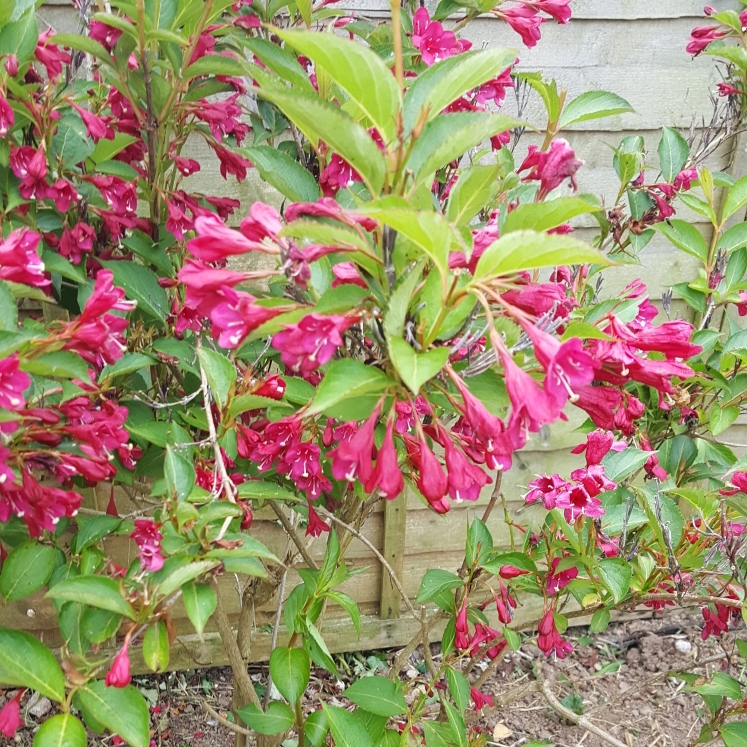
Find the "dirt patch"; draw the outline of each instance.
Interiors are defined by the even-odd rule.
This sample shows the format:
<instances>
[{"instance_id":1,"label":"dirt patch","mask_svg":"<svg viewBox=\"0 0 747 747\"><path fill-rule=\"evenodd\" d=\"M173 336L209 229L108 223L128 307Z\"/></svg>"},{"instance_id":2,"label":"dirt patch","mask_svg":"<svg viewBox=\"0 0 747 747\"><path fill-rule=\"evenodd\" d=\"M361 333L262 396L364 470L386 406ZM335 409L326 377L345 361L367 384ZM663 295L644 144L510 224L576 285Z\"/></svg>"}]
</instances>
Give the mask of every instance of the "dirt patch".
<instances>
[{"instance_id":1,"label":"dirt patch","mask_svg":"<svg viewBox=\"0 0 747 747\"><path fill-rule=\"evenodd\" d=\"M697 694L686 691L684 681L668 676L669 672L691 668L699 661L698 671L706 675L725 669L744 682L743 661L734 654L734 639L747 637L743 627L738 633L703 642L700 636L702 619L696 610L612 624L604 633L591 638L586 628L572 628L567 635L574 644L574 653L563 660L548 659L530 642L508 656L481 689L486 694L497 696L534 679L546 680L557 698L630 747L685 747L696 739L702 722L703 702ZM154 747L228 747L233 744L233 732L203 710L205 700L224 717L228 714L232 695L232 676L229 668L216 668L134 678L133 684L140 688L150 704ZM519 747L535 742L562 747L604 747L601 738L563 720L535 693L482 716L476 725L485 730L494 746ZM340 656L340 681L325 671L313 671L304 706L311 712L321 701L345 706L344 684L367 672L381 671L397 652ZM16 744L30 747L36 725L51 714L51 704L24 698L23 705L28 727L16 734ZM405 675L415 683L424 682L422 654L415 652ZM259 693L265 693L266 670L258 666L251 671ZM91 735L89 745L114 745L118 740ZM0 706L14 692L0 694ZM438 663L438 645L431 648Z\"/></svg>"}]
</instances>

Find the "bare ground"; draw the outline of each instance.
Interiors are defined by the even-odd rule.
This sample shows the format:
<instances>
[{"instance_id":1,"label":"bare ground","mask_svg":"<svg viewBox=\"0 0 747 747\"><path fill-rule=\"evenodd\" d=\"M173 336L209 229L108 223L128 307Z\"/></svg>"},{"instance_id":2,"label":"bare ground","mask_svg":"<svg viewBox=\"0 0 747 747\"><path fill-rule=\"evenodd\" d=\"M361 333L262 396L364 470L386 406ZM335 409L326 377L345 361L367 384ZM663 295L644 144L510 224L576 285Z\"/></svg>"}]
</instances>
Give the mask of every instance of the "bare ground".
<instances>
[{"instance_id":1,"label":"bare ground","mask_svg":"<svg viewBox=\"0 0 747 747\"><path fill-rule=\"evenodd\" d=\"M692 668L694 662L701 662L697 671L705 675L724 669L746 682L744 661L734 654L734 632L718 640L701 641L698 610L613 624L603 633L591 638L586 628L573 628L567 632L575 647L574 653L563 661L548 659L529 641L517 652L509 655L481 690L495 697L533 679L547 680L557 698L630 747L686 747L696 739L702 722L703 703L698 694L686 691L684 682L668 673ZM230 668L214 668L136 678L133 683L141 689L151 705L153 747L228 747L233 744L233 733L202 708L206 701L222 716L228 715L233 690ZM485 732L490 744L500 747L528 747L531 743L567 747L601 747L606 743L599 737L563 720L534 692L497 711L486 713L474 725ZM304 706L310 711L319 707L320 699L345 706L344 686L358 675L382 670L397 652L340 656L340 681L321 669L313 671ZM50 702L23 700L28 728L20 730L14 740L20 745L31 745L36 725L52 713ZM423 678L422 654L415 652L404 675L417 685ZM253 669L253 679L262 694L267 671L259 667ZM92 735L89 745L113 745L117 741ZM15 692L0 693L0 705ZM432 646L434 657L438 662L438 645ZM743 627L735 635L747 637Z\"/></svg>"}]
</instances>

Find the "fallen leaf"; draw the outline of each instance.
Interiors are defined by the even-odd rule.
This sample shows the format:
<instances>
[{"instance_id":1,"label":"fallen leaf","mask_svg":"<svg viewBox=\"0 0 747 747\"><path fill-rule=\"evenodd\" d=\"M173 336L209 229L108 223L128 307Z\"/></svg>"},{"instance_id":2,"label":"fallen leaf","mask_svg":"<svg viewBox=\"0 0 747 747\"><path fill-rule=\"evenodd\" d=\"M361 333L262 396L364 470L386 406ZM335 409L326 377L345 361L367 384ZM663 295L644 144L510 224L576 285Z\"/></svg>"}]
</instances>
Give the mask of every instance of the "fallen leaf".
<instances>
[{"instance_id":1,"label":"fallen leaf","mask_svg":"<svg viewBox=\"0 0 747 747\"><path fill-rule=\"evenodd\" d=\"M497 741L511 737L513 733L503 722L499 722L495 724L492 735L493 740Z\"/></svg>"}]
</instances>

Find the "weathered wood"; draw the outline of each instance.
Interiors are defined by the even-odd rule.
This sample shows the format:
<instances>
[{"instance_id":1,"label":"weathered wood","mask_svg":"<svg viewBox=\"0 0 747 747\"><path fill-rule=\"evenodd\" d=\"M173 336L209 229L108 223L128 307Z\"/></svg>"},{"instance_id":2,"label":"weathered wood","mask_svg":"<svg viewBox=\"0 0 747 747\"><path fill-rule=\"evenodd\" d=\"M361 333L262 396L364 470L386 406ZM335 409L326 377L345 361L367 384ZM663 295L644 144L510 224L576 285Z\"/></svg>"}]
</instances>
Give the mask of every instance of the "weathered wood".
<instances>
[{"instance_id":1,"label":"weathered wood","mask_svg":"<svg viewBox=\"0 0 747 747\"><path fill-rule=\"evenodd\" d=\"M384 516L384 533L382 554L389 564L400 582L404 581L404 563L406 551L407 504L405 496L401 496L396 499L385 503ZM387 573L382 573L382 578L380 590L380 615L383 620L400 618L401 595Z\"/></svg>"}]
</instances>

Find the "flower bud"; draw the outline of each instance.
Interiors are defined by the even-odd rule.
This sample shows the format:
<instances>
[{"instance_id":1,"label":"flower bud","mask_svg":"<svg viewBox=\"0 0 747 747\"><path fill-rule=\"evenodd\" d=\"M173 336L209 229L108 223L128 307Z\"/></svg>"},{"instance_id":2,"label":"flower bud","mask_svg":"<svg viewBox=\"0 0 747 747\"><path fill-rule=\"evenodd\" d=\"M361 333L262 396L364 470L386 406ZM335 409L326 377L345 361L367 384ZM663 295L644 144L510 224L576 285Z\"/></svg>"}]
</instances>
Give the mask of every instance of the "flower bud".
<instances>
[{"instance_id":1,"label":"flower bud","mask_svg":"<svg viewBox=\"0 0 747 747\"><path fill-rule=\"evenodd\" d=\"M8 54L6 58L5 63L5 69L9 76L14 77L18 74L19 66L18 60L16 56L12 54Z\"/></svg>"}]
</instances>

